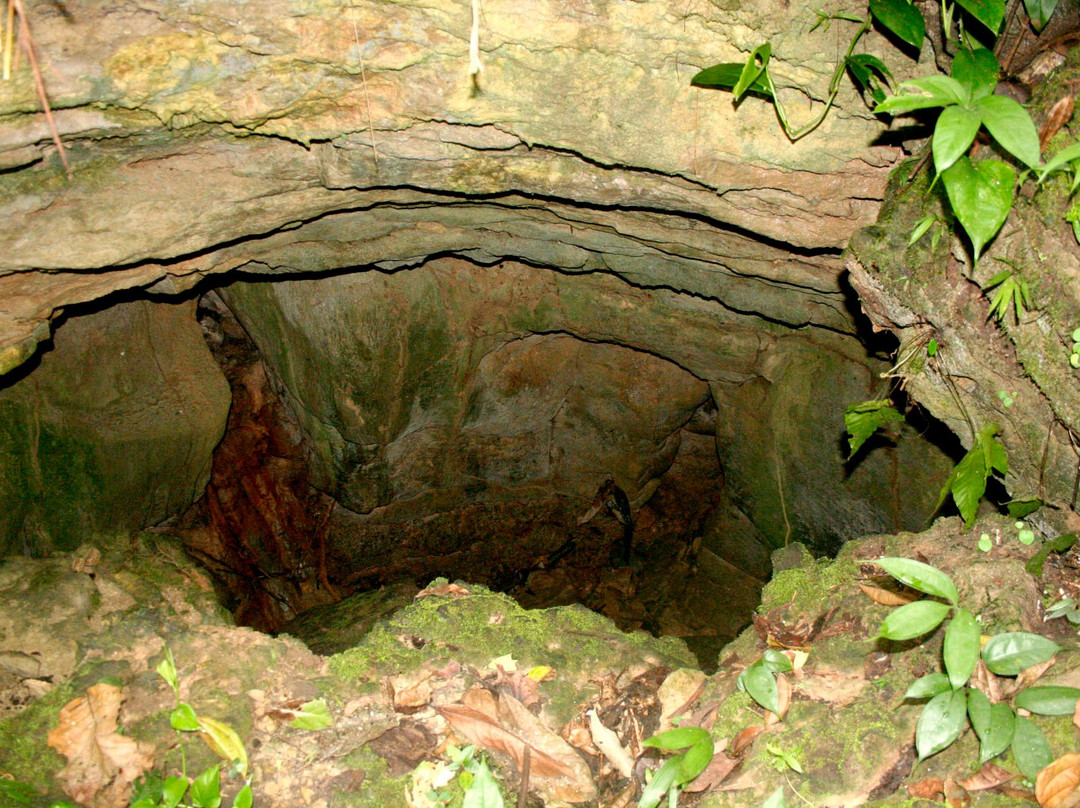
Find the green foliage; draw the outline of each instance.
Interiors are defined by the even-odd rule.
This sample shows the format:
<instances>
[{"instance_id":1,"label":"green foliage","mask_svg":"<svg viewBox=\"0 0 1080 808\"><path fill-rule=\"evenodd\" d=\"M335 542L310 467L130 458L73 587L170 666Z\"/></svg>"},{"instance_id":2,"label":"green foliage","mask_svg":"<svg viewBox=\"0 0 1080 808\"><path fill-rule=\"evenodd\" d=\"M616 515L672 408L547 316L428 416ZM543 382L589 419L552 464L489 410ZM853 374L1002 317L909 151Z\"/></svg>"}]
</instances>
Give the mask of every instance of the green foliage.
<instances>
[{"instance_id":1,"label":"green foliage","mask_svg":"<svg viewBox=\"0 0 1080 808\"><path fill-rule=\"evenodd\" d=\"M996 317L999 322L1003 322L1010 309L1014 310L1015 322L1019 324L1026 308L1031 310L1032 304L1030 291L1027 281L1011 269L1006 269L993 276L987 283L984 290L997 289L992 299L988 317Z\"/></svg>"},{"instance_id":2,"label":"green foliage","mask_svg":"<svg viewBox=\"0 0 1080 808\"><path fill-rule=\"evenodd\" d=\"M784 749L776 742L768 742L766 745L766 752L774 758L776 767L779 771L790 770L803 775L804 770L798 753L789 751Z\"/></svg>"},{"instance_id":3,"label":"green foliage","mask_svg":"<svg viewBox=\"0 0 1080 808\"><path fill-rule=\"evenodd\" d=\"M1040 549L1028 562L1024 567L1028 572L1037 577L1041 577L1044 563L1050 552L1056 552L1061 553L1069 550L1079 538L1074 534L1063 534L1045 543Z\"/></svg>"},{"instance_id":4,"label":"green foliage","mask_svg":"<svg viewBox=\"0 0 1080 808\"><path fill-rule=\"evenodd\" d=\"M221 763L210 767L192 780L187 776L186 733L198 732L203 735L210 747L233 766L233 770L246 778L248 761L246 750L236 732L219 720L198 716L191 704L180 701L178 673L171 650L167 645L164 657L155 670L174 692L175 706L170 714L170 725L176 730L181 752L181 775L164 779L154 774L145 776L137 783L131 798L130 808L219 808L222 801L220 781ZM254 799L249 779L233 798L233 808L251 808Z\"/></svg>"},{"instance_id":5,"label":"green foliage","mask_svg":"<svg viewBox=\"0 0 1080 808\"><path fill-rule=\"evenodd\" d=\"M459 772L457 777L458 783L463 791L462 808L504 808L504 799L486 761L476 756L476 747L469 745L461 748L451 745L447 749L447 755L451 758L450 770ZM448 803L452 798L450 791L428 794L436 802Z\"/></svg>"},{"instance_id":6,"label":"green foliage","mask_svg":"<svg viewBox=\"0 0 1080 808\"><path fill-rule=\"evenodd\" d=\"M1025 8L1032 26L1036 32L1041 31L1051 17L1057 6L1058 0L1024 0Z\"/></svg>"},{"instance_id":7,"label":"green foliage","mask_svg":"<svg viewBox=\"0 0 1080 808\"><path fill-rule=\"evenodd\" d=\"M296 717L290 722L290 726L298 729L316 731L332 726L333 721L329 714L328 708L324 698L304 703L296 713Z\"/></svg>"},{"instance_id":8,"label":"green foliage","mask_svg":"<svg viewBox=\"0 0 1080 808\"><path fill-rule=\"evenodd\" d=\"M1063 597L1045 609L1047 610L1045 616L1046 620L1064 617L1073 625L1080 625L1080 607L1074 599L1070 597Z\"/></svg>"},{"instance_id":9,"label":"green foliage","mask_svg":"<svg viewBox=\"0 0 1080 808\"><path fill-rule=\"evenodd\" d=\"M940 493L938 508L951 495L967 529L974 521L979 502L985 492L988 480L995 472L1004 475L1009 468L1004 446L996 439L1001 429L996 424L990 423L977 433L972 447L951 472Z\"/></svg>"},{"instance_id":10,"label":"green foliage","mask_svg":"<svg viewBox=\"0 0 1080 808\"><path fill-rule=\"evenodd\" d=\"M1080 689L1060 686L1031 686L1015 695L1013 706L1003 702L992 704L984 693L968 684L980 659L987 669L998 676L1012 677L1033 666L1047 662L1060 648L1045 637L1025 632L1010 632L994 636L981 648L981 630L976 616L959 606L956 587L944 573L921 562L900 558L881 558L874 561L900 582L921 592L948 600L948 604L921 600L897 608L884 620L878 636L892 640L904 640L922 636L939 627L951 612L952 616L946 628L942 654L944 672L933 672L915 681L904 695L905 700L928 700L917 722L915 741L920 761L953 745L969 722L980 742L980 765L1011 749L1021 771L1031 779L1053 759L1049 746L1040 729L1028 719L1016 714L1015 709L1048 716L1072 716L1080 695Z\"/></svg>"},{"instance_id":11,"label":"green foliage","mask_svg":"<svg viewBox=\"0 0 1080 808\"><path fill-rule=\"evenodd\" d=\"M768 649L761 658L742 671L737 681L738 688L746 692L761 706L777 715L780 715L779 695L775 677L777 673L792 670L792 663L786 655L776 649Z\"/></svg>"},{"instance_id":12,"label":"green foliage","mask_svg":"<svg viewBox=\"0 0 1080 808\"><path fill-rule=\"evenodd\" d=\"M708 732L700 727L680 727L655 735L643 742L643 746L651 747L666 751L687 750L668 759L660 769L655 772L643 791L637 808L655 808L666 795L670 808L676 808L679 790L697 778L710 763L714 754L714 744Z\"/></svg>"},{"instance_id":13,"label":"green foliage","mask_svg":"<svg viewBox=\"0 0 1080 808\"><path fill-rule=\"evenodd\" d=\"M854 456L866 440L879 429L897 421L903 420L903 416L885 400L872 400L854 404L847 407L844 416L845 426L849 436L850 457Z\"/></svg>"}]
</instances>

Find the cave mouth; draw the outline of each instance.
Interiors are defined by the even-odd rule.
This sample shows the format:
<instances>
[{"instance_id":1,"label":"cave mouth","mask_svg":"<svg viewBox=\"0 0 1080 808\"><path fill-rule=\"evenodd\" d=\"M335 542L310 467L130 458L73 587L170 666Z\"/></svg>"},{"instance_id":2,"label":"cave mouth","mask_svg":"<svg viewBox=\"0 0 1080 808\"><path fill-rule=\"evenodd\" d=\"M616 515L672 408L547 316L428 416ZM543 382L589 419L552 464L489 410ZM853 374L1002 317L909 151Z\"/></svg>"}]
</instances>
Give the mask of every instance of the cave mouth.
<instances>
[{"instance_id":1,"label":"cave mouth","mask_svg":"<svg viewBox=\"0 0 1080 808\"><path fill-rule=\"evenodd\" d=\"M684 640L708 672L715 669L719 650L749 623L769 571L768 549L727 498L715 438L716 406L708 392L671 441L669 465L632 505L632 535L627 555L627 528L616 508L605 507L602 481L593 497L525 485L525 499L509 498L474 476L464 501L412 518L383 519L349 510L327 494L312 470L312 452L285 393L246 329L214 289L200 297L197 315L210 349L231 386L232 401L226 433L215 451L210 481L204 493L171 527L189 554L211 573L220 599L239 624L273 634L290 632L323 654L342 650L326 632L326 624L341 625L343 600L350 599L349 613L362 630L407 602L436 578L465 581L508 594L528 609L579 603L610 618L623 631L643 630ZM610 480L613 469L597 469L598 477Z\"/></svg>"}]
</instances>

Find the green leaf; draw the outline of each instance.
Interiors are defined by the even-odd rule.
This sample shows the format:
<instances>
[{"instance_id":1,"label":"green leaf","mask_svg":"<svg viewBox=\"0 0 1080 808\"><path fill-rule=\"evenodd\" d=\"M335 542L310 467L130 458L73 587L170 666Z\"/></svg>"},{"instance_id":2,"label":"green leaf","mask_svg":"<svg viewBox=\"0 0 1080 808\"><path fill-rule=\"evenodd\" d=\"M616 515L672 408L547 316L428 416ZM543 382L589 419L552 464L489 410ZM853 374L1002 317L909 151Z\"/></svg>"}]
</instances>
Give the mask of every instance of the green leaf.
<instances>
[{"instance_id":1,"label":"green leaf","mask_svg":"<svg viewBox=\"0 0 1080 808\"><path fill-rule=\"evenodd\" d=\"M970 103L970 90L952 78L941 75L932 75L911 80L900 84L897 92L875 107L875 113L887 112L894 114L901 114L915 110L955 104L966 105Z\"/></svg>"},{"instance_id":2,"label":"green leaf","mask_svg":"<svg viewBox=\"0 0 1080 808\"><path fill-rule=\"evenodd\" d=\"M702 773L712 760L715 751L714 743L706 731L704 739L694 744L681 756L680 771L676 783L681 786L690 783Z\"/></svg>"},{"instance_id":3,"label":"green leaf","mask_svg":"<svg viewBox=\"0 0 1080 808\"><path fill-rule=\"evenodd\" d=\"M302 704L295 718L290 722L290 726L298 729L316 731L332 726L334 721L330 716L325 699L318 699Z\"/></svg>"},{"instance_id":4,"label":"green leaf","mask_svg":"<svg viewBox=\"0 0 1080 808\"><path fill-rule=\"evenodd\" d=\"M997 34L1004 16L1005 8L1005 0L956 0L957 4L988 28L991 33Z\"/></svg>"},{"instance_id":5,"label":"green leaf","mask_svg":"<svg viewBox=\"0 0 1080 808\"><path fill-rule=\"evenodd\" d=\"M199 775L191 784L190 792L193 805L197 808L219 808L221 801L220 782L219 778L220 764L217 764Z\"/></svg>"},{"instance_id":6,"label":"green leaf","mask_svg":"<svg viewBox=\"0 0 1080 808\"><path fill-rule=\"evenodd\" d=\"M678 727L653 736L641 743L642 745L668 751L675 751L696 745L708 743L711 747L713 741L707 730L698 727Z\"/></svg>"},{"instance_id":7,"label":"green leaf","mask_svg":"<svg viewBox=\"0 0 1080 808\"><path fill-rule=\"evenodd\" d=\"M1037 167L1040 163L1040 146L1038 132L1033 121L1027 111L1015 100L1007 96L990 94L974 102L973 106L981 115L983 125L1000 145L1024 164L1032 168Z\"/></svg>"},{"instance_id":8,"label":"green leaf","mask_svg":"<svg viewBox=\"0 0 1080 808\"><path fill-rule=\"evenodd\" d=\"M989 423L978 432L971 448L949 475L940 493L938 506L951 494L958 509L965 522L965 528L970 527L974 520L980 500L985 492L987 481L995 469L1004 474L1007 470L1007 460L1004 450L996 438L1001 429L995 424Z\"/></svg>"},{"instance_id":9,"label":"green leaf","mask_svg":"<svg viewBox=\"0 0 1080 808\"><path fill-rule=\"evenodd\" d=\"M927 214L918 221L910 234L908 242L909 246L915 244L938 220L937 216L931 214Z\"/></svg>"},{"instance_id":10,"label":"green leaf","mask_svg":"<svg viewBox=\"0 0 1080 808\"><path fill-rule=\"evenodd\" d=\"M859 87L870 94L876 104L885 100L885 94L880 82L892 83L893 78L886 65L878 58L869 54L855 54L846 58L846 66Z\"/></svg>"},{"instance_id":11,"label":"green leaf","mask_svg":"<svg viewBox=\"0 0 1080 808\"><path fill-rule=\"evenodd\" d=\"M225 760L231 763L235 761L242 776L247 776L248 764L248 758L245 746L237 733L230 726L216 719L201 717L199 721L199 729L204 739L211 748Z\"/></svg>"},{"instance_id":12,"label":"green leaf","mask_svg":"<svg viewBox=\"0 0 1080 808\"><path fill-rule=\"evenodd\" d=\"M462 808L504 808L504 800L486 762L481 760L473 774L474 778L464 795Z\"/></svg>"},{"instance_id":13,"label":"green leaf","mask_svg":"<svg viewBox=\"0 0 1080 808\"><path fill-rule=\"evenodd\" d=\"M638 804L638 808L656 808L661 800L671 789L675 788L681 766L681 763L677 757L668 760L661 768L654 773L652 778L646 786L643 791Z\"/></svg>"},{"instance_id":14,"label":"green leaf","mask_svg":"<svg viewBox=\"0 0 1080 808\"><path fill-rule=\"evenodd\" d=\"M245 783L234 799L232 808L252 808L253 800L253 795L250 783Z\"/></svg>"},{"instance_id":15,"label":"green leaf","mask_svg":"<svg viewBox=\"0 0 1080 808\"><path fill-rule=\"evenodd\" d=\"M793 670L793 664L788 656L778 649L767 649L762 655L761 662L765 668L774 673L786 672Z\"/></svg>"},{"instance_id":16,"label":"green leaf","mask_svg":"<svg viewBox=\"0 0 1080 808\"><path fill-rule=\"evenodd\" d=\"M161 803L164 808L175 808L181 801L187 792L189 785L188 778L177 776L167 778L163 785L162 792L162 799Z\"/></svg>"},{"instance_id":17,"label":"green leaf","mask_svg":"<svg viewBox=\"0 0 1080 808\"><path fill-rule=\"evenodd\" d=\"M939 173L945 171L967 152L976 137L982 121L979 113L964 106L954 105L944 109L939 117L934 130L932 145L935 167Z\"/></svg>"},{"instance_id":18,"label":"green leaf","mask_svg":"<svg viewBox=\"0 0 1080 808\"><path fill-rule=\"evenodd\" d=\"M771 53L771 44L767 42L759 46L750 54L732 91L736 101L740 99L755 83L767 68Z\"/></svg>"},{"instance_id":19,"label":"green leaf","mask_svg":"<svg viewBox=\"0 0 1080 808\"><path fill-rule=\"evenodd\" d=\"M760 808L786 808L786 800L785 802L783 787L781 786L774 791L761 805Z\"/></svg>"},{"instance_id":20,"label":"green leaf","mask_svg":"<svg viewBox=\"0 0 1080 808\"><path fill-rule=\"evenodd\" d=\"M1054 757L1046 738L1036 724L1028 718L1021 716L1016 716L1012 747L1016 764L1023 774L1031 780L1035 780L1039 772L1053 761Z\"/></svg>"},{"instance_id":21,"label":"green leaf","mask_svg":"<svg viewBox=\"0 0 1080 808\"><path fill-rule=\"evenodd\" d=\"M871 560L903 584L930 595L943 598L954 604L959 600L956 587L948 576L931 565L911 559L896 557L886 557Z\"/></svg>"},{"instance_id":22,"label":"green leaf","mask_svg":"<svg viewBox=\"0 0 1080 808\"><path fill-rule=\"evenodd\" d=\"M156 671L170 686L173 690L174 694L178 694L178 678L174 659L170 648L166 645L164 659L158 664Z\"/></svg>"},{"instance_id":23,"label":"green leaf","mask_svg":"<svg viewBox=\"0 0 1080 808\"><path fill-rule=\"evenodd\" d=\"M913 700L933 697L951 689L949 678L946 674L937 672L920 677L912 684L905 693L903 699L908 700Z\"/></svg>"},{"instance_id":24,"label":"green leaf","mask_svg":"<svg viewBox=\"0 0 1080 808\"><path fill-rule=\"evenodd\" d=\"M1042 183L1050 173L1068 166L1068 164L1075 160L1080 159L1080 142L1073 144L1059 152L1044 164L1039 167L1038 183Z\"/></svg>"},{"instance_id":25,"label":"green leaf","mask_svg":"<svg viewBox=\"0 0 1080 808\"><path fill-rule=\"evenodd\" d=\"M691 85L699 87L732 90L739 81L744 67L744 63L722 63L702 70L691 79ZM764 78L759 76L745 92L761 95L771 100L773 96Z\"/></svg>"},{"instance_id":26,"label":"green leaf","mask_svg":"<svg viewBox=\"0 0 1080 808\"><path fill-rule=\"evenodd\" d=\"M951 690L935 697L926 705L917 723L916 732L916 746L920 762L948 747L958 738L964 726L966 715L966 696L964 690Z\"/></svg>"},{"instance_id":27,"label":"green leaf","mask_svg":"<svg viewBox=\"0 0 1080 808\"><path fill-rule=\"evenodd\" d=\"M1026 571L1037 577L1041 577L1045 561L1051 551L1058 552L1066 552L1077 540L1077 536L1073 534L1063 534L1060 536L1044 544L1040 549L1028 562L1025 566Z\"/></svg>"},{"instance_id":28,"label":"green leaf","mask_svg":"<svg viewBox=\"0 0 1080 808\"><path fill-rule=\"evenodd\" d=\"M170 723L173 728L182 731L195 731L199 730L199 722L194 710L188 703L181 703L170 713Z\"/></svg>"},{"instance_id":29,"label":"green leaf","mask_svg":"<svg viewBox=\"0 0 1080 808\"><path fill-rule=\"evenodd\" d=\"M943 658L952 688L958 689L964 686L974 671L980 654L981 631L973 614L966 609L958 608L946 630L943 649Z\"/></svg>"},{"instance_id":30,"label":"green leaf","mask_svg":"<svg viewBox=\"0 0 1080 808\"><path fill-rule=\"evenodd\" d=\"M973 49L965 47L960 49L953 62L951 74L955 79L970 88L972 98L976 99L992 94L999 80L1000 67L996 58L991 50L984 48Z\"/></svg>"},{"instance_id":31,"label":"green leaf","mask_svg":"<svg viewBox=\"0 0 1080 808\"><path fill-rule=\"evenodd\" d=\"M1012 742L1015 723L1015 715L1011 707L1005 703L998 703L990 706L990 718L984 734L977 733L980 739L980 764L992 759L1006 751ZM976 692L985 699L987 698L973 688L969 693L969 702Z\"/></svg>"},{"instance_id":32,"label":"green leaf","mask_svg":"<svg viewBox=\"0 0 1080 808\"><path fill-rule=\"evenodd\" d=\"M870 0L869 9L875 19L902 40L921 50L925 36L925 23L921 12L906 0Z\"/></svg>"},{"instance_id":33,"label":"green leaf","mask_svg":"<svg viewBox=\"0 0 1080 808\"><path fill-rule=\"evenodd\" d=\"M1060 648L1057 644L1042 636L1026 632L1010 632L996 635L987 642L982 651L982 655L988 669L995 674L1003 676L1017 676L1025 669L1044 662L1052 657Z\"/></svg>"},{"instance_id":34,"label":"green leaf","mask_svg":"<svg viewBox=\"0 0 1080 808\"><path fill-rule=\"evenodd\" d=\"M850 457L855 455L866 440L879 429L895 421L903 420L903 416L885 400L873 400L859 403L848 406L844 413L845 426L849 435Z\"/></svg>"},{"instance_id":35,"label":"green leaf","mask_svg":"<svg viewBox=\"0 0 1080 808\"><path fill-rule=\"evenodd\" d=\"M1005 504L1010 517L1016 519L1023 519L1040 508L1043 504L1042 500L1037 498L1032 498L1021 500L1013 500Z\"/></svg>"},{"instance_id":36,"label":"green leaf","mask_svg":"<svg viewBox=\"0 0 1080 808\"><path fill-rule=\"evenodd\" d=\"M985 694L975 688L969 689L967 707L969 719L976 734L982 742L990 730L991 714L991 704Z\"/></svg>"},{"instance_id":37,"label":"green leaf","mask_svg":"<svg viewBox=\"0 0 1080 808\"><path fill-rule=\"evenodd\" d=\"M740 676L738 681L758 704L776 714L780 713L778 692L774 675L759 660L748 667Z\"/></svg>"},{"instance_id":38,"label":"green leaf","mask_svg":"<svg viewBox=\"0 0 1080 808\"><path fill-rule=\"evenodd\" d=\"M1077 701L1080 697L1080 689L1066 686L1032 686L1020 692L1015 698L1015 706L1036 714L1052 716L1073 715Z\"/></svg>"},{"instance_id":39,"label":"green leaf","mask_svg":"<svg viewBox=\"0 0 1080 808\"><path fill-rule=\"evenodd\" d=\"M941 174L951 206L973 245L974 259L977 260L987 242L999 231L1011 210L1016 176L1012 167L1000 160L990 159L974 165L968 157L963 156Z\"/></svg>"},{"instance_id":40,"label":"green leaf","mask_svg":"<svg viewBox=\"0 0 1080 808\"><path fill-rule=\"evenodd\" d=\"M897 608L883 620L879 636L890 640L901 641L921 636L936 628L947 616L952 607L935 601L921 600Z\"/></svg>"},{"instance_id":41,"label":"green leaf","mask_svg":"<svg viewBox=\"0 0 1080 808\"><path fill-rule=\"evenodd\" d=\"M1024 0L1025 8L1032 26L1036 32L1040 32L1053 14L1057 6L1058 0Z\"/></svg>"}]
</instances>

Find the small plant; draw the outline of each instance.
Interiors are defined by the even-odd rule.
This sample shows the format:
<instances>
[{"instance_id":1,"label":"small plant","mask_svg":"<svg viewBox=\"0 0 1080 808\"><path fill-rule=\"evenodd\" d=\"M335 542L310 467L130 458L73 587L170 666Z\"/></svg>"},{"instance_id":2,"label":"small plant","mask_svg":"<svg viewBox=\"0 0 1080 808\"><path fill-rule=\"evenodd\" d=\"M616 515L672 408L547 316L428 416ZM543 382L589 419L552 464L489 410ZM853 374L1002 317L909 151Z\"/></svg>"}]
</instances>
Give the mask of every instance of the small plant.
<instances>
[{"instance_id":1,"label":"small plant","mask_svg":"<svg viewBox=\"0 0 1080 808\"><path fill-rule=\"evenodd\" d=\"M779 692L776 679L777 674L793 670L793 663L785 653L775 649L767 649L761 658L745 669L738 678L737 685L740 690L748 693L754 701L777 716L782 717L784 711L780 701Z\"/></svg>"},{"instance_id":2,"label":"small plant","mask_svg":"<svg viewBox=\"0 0 1080 808\"><path fill-rule=\"evenodd\" d=\"M458 784L463 791L462 808L504 808L504 799L486 761L476 755L476 749L472 744L461 748L450 744L445 752L451 761L447 768L447 772L457 772ZM445 805L453 801L453 791L441 788L429 792L426 796L434 802Z\"/></svg>"},{"instance_id":3,"label":"small plant","mask_svg":"<svg viewBox=\"0 0 1080 808\"><path fill-rule=\"evenodd\" d=\"M1080 607L1074 599L1070 597L1062 597L1046 609L1045 618L1047 620L1065 617L1070 624L1080 626Z\"/></svg>"},{"instance_id":4,"label":"small plant","mask_svg":"<svg viewBox=\"0 0 1080 808\"><path fill-rule=\"evenodd\" d=\"M676 808L679 791L702 773L712 760L714 753L714 744L708 732L700 727L678 727L651 737L643 742L643 746L656 748L662 751L684 751L668 759L661 768L655 771L645 788L638 803L638 808L656 808L666 796L669 808Z\"/></svg>"},{"instance_id":5,"label":"small plant","mask_svg":"<svg viewBox=\"0 0 1080 808\"><path fill-rule=\"evenodd\" d=\"M1076 328L1071 334L1072 340L1072 348L1069 361L1071 366L1075 369L1080 368L1080 328Z\"/></svg>"},{"instance_id":6,"label":"small plant","mask_svg":"<svg viewBox=\"0 0 1080 808\"><path fill-rule=\"evenodd\" d=\"M1008 462L1004 447L997 438L1002 430L996 424L990 423L977 433L971 448L954 468L947 479L940 493L938 509L951 495L967 529L973 524L979 503L985 492L988 480L996 473L1003 475L1007 473Z\"/></svg>"},{"instance_id":7,"label":"small plant","mask_svg":"<svg viewBox=\"0 0 1080 808\"><path fill-rule=\"evenodd\" d=\"M928 564L905 558L881 558L873 561L899 582L940 600L919 600L897 608L884 619L878 637L894 641L906 641L924 636L935 630L948 618L943 647L944 672L931 673L915 681L904 695L905 700L928 700L917 722L915 743L920 761L946 749L958 739L969 721L980 743L980 765L1012 749L1018 768L1031 779L1054 759L1047 742L1037 725L1017 709L1045 716L1073 715L1080 689L1057 686L1022 686L1012 697L1012 705L1003 700L995 703L969 681L981 662L990 673L1000 677L1019 677L1026 669L1049 662L1060 647L1045 637L1027 632L1008 632L994 636L984 643L976 616L960 606L956 586L946 574Z\"/></svg>"},{"instance_id":8,"label":"small plant","mask_svg":"<svg viewBox=\"0 0 1080 808\"><path fill-rule=\"evenodd\" d=\"M870 400L851 405L846 408L844 416L845 426L849 436L850 458L854 456L869 437L878 430L894 422L903 420L903 416L886 400Z\"/></svg>"},{"instance_id":9,"label":"small plant","mask_svg":"<svg viewBox=\"0 0 1080 808\"><path fill-rule=\"evenodd\" d=\"M178 676L171 650L166 646L165 657L155 670L172 687L176 705L170 715L170 724L176 730L181 754L181 775L163 779L153 776L145 778L137 785L131 801L131 808L219 808L222 798L220 784L221 763L214 765L192 780L187 776L186 733L197 732L216 753L229 762L241 777L247 777L248 757L242 741L231 727L215 719L198 716L190 705L180 701ZM233 808L251 808L253 799L249 778L233 800Z\"/></svg>"},{"instance_id":10,"label":"small plant","mask_svg":"<svg viewBox=\"0 0 1080 808\"><path fill-rule=\"evenodd\" d=\"M1032 309L1032 303L1028 282L1011 269L1006 269L992 277L984 287L986 291L997 288L990 304L988 318L995 317L999 323L1004 323L1006 315L1013 309L1016 324L1019 325L1026 309Z\"/></svg>"}]
</instances>

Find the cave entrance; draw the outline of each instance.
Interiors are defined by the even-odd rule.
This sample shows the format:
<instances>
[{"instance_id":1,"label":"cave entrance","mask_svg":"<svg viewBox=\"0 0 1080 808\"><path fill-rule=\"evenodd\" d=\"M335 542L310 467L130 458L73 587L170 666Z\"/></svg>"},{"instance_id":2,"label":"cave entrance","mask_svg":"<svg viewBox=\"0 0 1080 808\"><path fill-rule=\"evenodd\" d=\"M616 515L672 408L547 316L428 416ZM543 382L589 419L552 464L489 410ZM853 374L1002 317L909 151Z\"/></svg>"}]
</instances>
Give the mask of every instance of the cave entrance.
<instances>
[{"instance_id":1,"label":"cave entrance","mask_svg":"<svg viewBox=\"0 0 1080 808\"><path fill-rule=\"evenodd\" d=\"M579 603L610 618L622 629L683 638L709 671L715 667L719 649L749 622L769 573L768 552L752 525L728 500L716 447L716 407L707 385L668 362L618 346L586 342L565 334L535 335L512 341L478 361L476 375L487 381L473 387L460 430L473 445L458 485L419 493L402 507L356 512L325 493L314 452L285 389L240 321L216 291L203 296L197 313L208 343L231 385L233 402L226 434L215 453L211 480L204 495L180 521L177 529L188 551L212 573L222 600L241 624L272 633L291 632L322 653L337 652L376 620L406 603L436 576L482 584L512 596L528 609ZM681 409L660 419L669 432L651 436L653 451L627 452L626 446L597 446L590 442L627 443L626 434L607 434L616 415L633 421L634 414L597 412L622 400L648 411L660 393L681 402ZM630 492L633 529L630 558L622 555L626 528L614 510L593 501L608 479ZM596 401L581 376L604 376L607 385L628 375L632 388ZM629 475L651 480L638 488L616 457L637 457ZM548 456L537 452L536 432L543 428L557 436L542 443ZM648 431L639 423L628 425L638 436ZM577 448L579 457L553 456ZM580 480L596 480L583 494Z\"/></svg>"}]
</instances>

